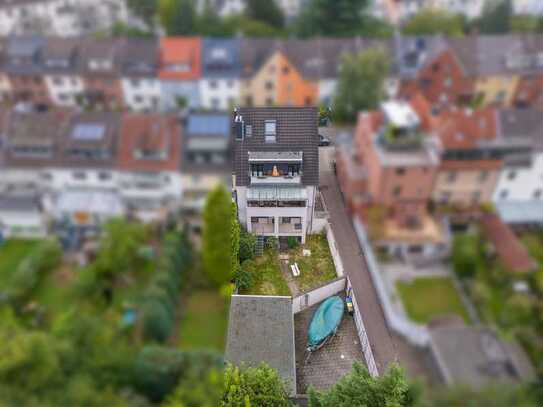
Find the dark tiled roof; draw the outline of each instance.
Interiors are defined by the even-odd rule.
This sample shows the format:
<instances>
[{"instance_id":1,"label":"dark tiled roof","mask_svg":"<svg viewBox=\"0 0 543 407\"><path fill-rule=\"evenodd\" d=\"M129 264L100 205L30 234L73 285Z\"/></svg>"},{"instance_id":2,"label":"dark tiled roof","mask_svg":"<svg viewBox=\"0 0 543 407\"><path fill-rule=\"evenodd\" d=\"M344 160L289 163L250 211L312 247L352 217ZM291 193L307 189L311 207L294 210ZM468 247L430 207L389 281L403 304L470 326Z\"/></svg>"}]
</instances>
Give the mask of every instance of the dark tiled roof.
<instances>
[{"instance_id":1,"label":"dark tiled roof","mask_svg":"<svg viewBox=\"0 0 543 407\"><path fill-rule=\"evenodd\" d=\"M79 57L80 53L81 38L48 37L42 52L43 66L44 72L59 73L66 73L75 72L79 69L78 65L80 61ZM59 66L57 62L67 61L68 66ZM52 64L48 63L49 60Z\"/></svg>"},{"instance_id":2,"label":"dark tiled roof","mask_svg":"<svg viewBox=\"0 0 543 407\"><path fill-rule=\"evenodd\" d=\"M286 381L292 393L295 393L296 383L294 338L294 323L292 309L292 301L290 297L259 296L246 296L234 295L231 299L225 359L237 366L244 364L248 366L255 367L264 362L278 371L282 379Z\"/></svg>"},{"instance_id":3,"label":"dark tiled roof","mask_svg":"<svg viewBox=\"0 0 543 407\"><path fill-rule=\"evenodd\" d=\"M245 186L249 184L249 170L248 151L303 151L303 157L302 171L303 171L302 181L303 185L319 185L319 169L318 146L319 139L317 126L318 116L317 108L311 107L263 107L261 108L242 108L237 111L243 118L245 125L252 125L252 137L247 137L242 141L234 141L234 170L236 177L236 185ZM265 120L276 120L276 143L266 143L264 135Z\"/></svg>"},{"instance_id":4,"label":"dark tiled roof","mask_svg":"<svg viewBox=\"0 0 543 407\"><path fill-rule=\"evenodd\" d=\"M541 119L541 112L534 109L501 109L499 112L499 129L501 137L512 140L520 138L530 140L532 147L539 149L543 149L543 123Z\"/></svg>"},{"instance_id":5,"label":"dark tiled roof","mask_svg":"<svg viewBox=\"0 0 543 407\"><path fill-rule=\"evenodd\" d=\"M126 39L123 41L120 59L120 62L123 75L127 76L144 77L155 77L158 75L158 71L160 60L160 51L158 41L153 39L140 39L135 38L131 39Z\"/></svg>"},{"instance_id":6,"label":"dark tiled roof","mask_svg":"<svg viewBox=\"0 0 543 407\"><path fill-rule=\"evenodd\" d=\"M81 68L84 74L90 76L96 75L100 76L105 75L105 76L118 75L120 72L120 56L124 45L124 41L119 39L103 39L87 38L82 45L81 58ZM89 64L93 60L104 60L111 61L112 65L110 69L91 70Z\"/></svg>"}]
</instances>

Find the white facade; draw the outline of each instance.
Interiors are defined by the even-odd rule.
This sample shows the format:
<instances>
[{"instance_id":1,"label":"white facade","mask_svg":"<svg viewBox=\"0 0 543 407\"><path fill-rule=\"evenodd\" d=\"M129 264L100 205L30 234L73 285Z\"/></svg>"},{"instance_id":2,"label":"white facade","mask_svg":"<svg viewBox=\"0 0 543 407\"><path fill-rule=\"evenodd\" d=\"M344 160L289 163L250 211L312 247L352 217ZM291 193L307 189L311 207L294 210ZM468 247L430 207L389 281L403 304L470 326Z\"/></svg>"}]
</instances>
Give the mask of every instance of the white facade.
<instances>
[{"instance_id":1,"label":"white facade","mask_svg":"<svg viewBox=\"0 0 543 407\"><path fill-rule=\"evenodd\" d=\"M337 79L324 79L319 81L319 87L318 85L319 93L319 102L324 104L327 106L331 106L333 102L334 97L337 85Z\"/></svg>"},{"instance_id":2,"label":"white facade","mask_svg":"<svg viewBox=\"0 0 543 407\"><path fill-rule=\"evenodd\" d=\"M543 201L543 152L534 152L532 156L532 162L530 166L522 167L504 167L500 174L493 197L493 201L498 204L509 201L528 201L539 200Z\"/></svg>"},{"instance_id":3,"label":"white facade","mask_svg":"<svg viewBox=\"0 0 543 407\"><path fill-rule=\"evenodd\" d=\"M199 82L199 88L201 107L207 109L226 111L232 108L238 103L240 88L240 83L239 79L229 78L202 78Z\"/></svg>"},{"instance_id":4,"label":"white facade","mask_svg":"<svg viewBox=\"0 0 543 407\"><path fill-rule=\"evenodd\" d=\"M161 90L160 80L157 78L131 78L123 77L121 83L124 101L129 108L135 111L154 111L158 109L160 104Z\"/></svg>"},{"instance_id":5,"label":"white facade","mask_svg":"<svg viewBox=\"0 0 543 407\"><path fill-rule=\"evenodd\" d=\"M543 15L543 2L540 0L515 0L512 2L514 14L518 14L539 15Z\"/></svg>"},{"instance_id":6,"label":"white facade","mask_svg":"<svg viewBox=\"0 0 543 407\"><path fill-rule=\"evenodd\" d=\"M45 237L47 234L47 218L37 210L26 211L18 210L0 210L0 232L4 238L15 238L22 239L27 238L32 239Z\"/></svg>"},{"instance_id":7,"label":"white facade","mask_svg":"<svg viewBox=\"0 0 543 407\"><path fill-rule=\"evenodd\" d=\"M21 4L16 0L12 0L10 4L5 0L0 7L0 35L31 33L38 33L62 36L76 36L86 33L98 31L110 28L117 21L128 22L128 11L124 0L44 0L26 1Z\"/></svg>"},{"instance_id":8,"label":"white facade","mask_svg":"<svg viewBox=\"0 0 543 407\"><path fill-rule=\"evenodd\" d=\"M314 214L314 208L316 193L316 187L312 186L305 186L307 200L305 207L256 207L247 205L247 191L252 187L236 187L239 222L245 226L248 232L258 235L279 237L288 236L292 236L299 237L304 244L307 233L312 233L313 229L312 227Z\"/></svg>"},{"instance_id":9,"label":"white facade","mask_svg":"<svg viewBox=\"0 0 543 407\"><path fill-rule=\"evenodd\" d=\"M77 105L77 96L83 93L85 89L84 81L83 78L77 75L63 74L47 74L44 78L50 96L54 104L58 106L64 106L68 107Z\"/></svg>"}]
</instances>

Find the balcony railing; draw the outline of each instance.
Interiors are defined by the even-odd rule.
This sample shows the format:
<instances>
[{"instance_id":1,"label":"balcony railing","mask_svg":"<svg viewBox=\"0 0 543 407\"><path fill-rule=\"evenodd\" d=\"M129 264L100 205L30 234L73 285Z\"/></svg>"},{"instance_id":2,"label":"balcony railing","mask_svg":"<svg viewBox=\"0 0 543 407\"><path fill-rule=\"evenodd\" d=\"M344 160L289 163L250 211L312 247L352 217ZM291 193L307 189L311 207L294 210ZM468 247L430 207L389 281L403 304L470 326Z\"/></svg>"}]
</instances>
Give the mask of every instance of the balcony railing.
<instances>
[{"instance_id":1,"label":"balcony railing","mask_svg":"<svg viewBox=\"0 0 543 407\"><path fill-rule=\"evenodd\" d=\"M279 232L282 233L302 233L302 223L297 223L293 224L289 223L284 223L286 224L279 224Z\"/></svg>"},{"instance_id":2,"label":"balcony railing","mask_svg":"<svg viewBox=\"0 0 543 407\"><path fill-rule=\"evenodd\" d=\"M301 184L301 174L293 175L281 175L277 176L267 175L262 175L256 176L251 173L251 184Z\"/></svg>"},{"instance_id":3,"label":"balcony railing","mask_svg":"<svg viewBox=\"0 0 543 407\"><path fill-rule=\"evenodd\" d=\"M274 233L274 224L262 223L252 223L251 226L252 232L258 235L259 234L267 234Z\"/></svg>"}]
</instances>

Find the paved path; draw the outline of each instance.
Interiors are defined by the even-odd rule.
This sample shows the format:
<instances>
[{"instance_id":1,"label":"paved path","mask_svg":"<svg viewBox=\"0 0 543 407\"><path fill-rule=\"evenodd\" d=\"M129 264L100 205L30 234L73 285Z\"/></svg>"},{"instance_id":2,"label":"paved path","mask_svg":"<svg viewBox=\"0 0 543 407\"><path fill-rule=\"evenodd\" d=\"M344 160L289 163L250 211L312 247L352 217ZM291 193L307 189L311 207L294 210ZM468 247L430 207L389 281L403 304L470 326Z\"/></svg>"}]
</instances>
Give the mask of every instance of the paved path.
<instances>
[{"instance_id":1,"label":"paved path","mask_svg":"<svg viewBox=\"0 0 543 407\"><path fill-rule=\"evenodd\" d=\"M387 365L399 359L398 350L387 324L379 300L366 264L349 216L345 208L337 180L330 164L334 154L334 147L320 149L320 179L321 191L330 216L329 220L335 236L344 267L353 287L366 329L379 372L383 373Z\"/></svg>"}]
</instances>

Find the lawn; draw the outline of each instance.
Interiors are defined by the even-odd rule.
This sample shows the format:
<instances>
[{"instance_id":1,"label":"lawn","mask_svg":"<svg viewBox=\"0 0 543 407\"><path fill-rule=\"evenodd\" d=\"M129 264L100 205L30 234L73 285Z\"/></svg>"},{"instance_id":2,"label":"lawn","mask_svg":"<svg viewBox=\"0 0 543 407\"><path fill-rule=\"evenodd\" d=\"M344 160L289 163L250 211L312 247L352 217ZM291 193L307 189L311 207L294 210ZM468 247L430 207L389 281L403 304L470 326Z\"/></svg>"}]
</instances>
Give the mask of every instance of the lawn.
<instances>
[{"instance_id":1,"label":"lawn","mask_svg":"<svg viewBox=\"0 0 543 407\"><path fill-rule=\"evenodd\" d=\"M0 290L3 289L11 276L19 264L37 245L40 242L36 240L15 240L7 240L0 248Z\"/></svg>"},{"instance_id":2,"label":"lawn","mask_svg":"<svg viewBox=\"0 0 543 407\"><path fill-rule=\"evenodd\" d=\"M266 295L287 296L291 296L291 292L286 281L282 275L277 252L270 250L266 250L262 256L255 258L254 262L248 262L243 264L252 275L254 280L251 288L241 294L254 295Z\"/></svg>"},{"instance_id":3,"label":"lawn","mask_svg":"<svg viewBox=\"0 0 543 407\"><path fill-rule=\"evenodd\" d=\"M304 245L289 251L289 264L296 262L300 269L300 276L294 278L301 292L305 292L310 290L336 278L337 276L335 268L326 237L319 234L317 235L308 235ZM311 256L305 257L302 255L303 249L309 249L311 252Z\"/></svg>"},{"instance_id":4,"label":"lawn","mask_svg":"<svg viewBox=\"0 0 543 407\"><path fill-rule=\"evenodd\" d=\"M180 325L179 344L182 349L200 349L211 348L223 353L225 344L225 336L227 328L228 316L228 307L224 298L220 296L218 292L210 290L201 290L192 292L184 310L185 314Z\"/></svg>"},{"instance_id":5,"label":"lawn","mask_svg":"<svg viewBox=\"0 0 543 407\"><path fill-rule=\"evenodd\" d=\"M468 315L461 301L461 299L451 279L444 277L417 278L411 282L397 282L397 288L409 317L413 320L420 323L428 323L432 318L443 315L454 314L458 315L464 319L468 324L469 320Z\"/></svg>"}]
</instances>

